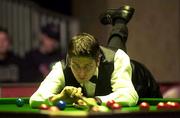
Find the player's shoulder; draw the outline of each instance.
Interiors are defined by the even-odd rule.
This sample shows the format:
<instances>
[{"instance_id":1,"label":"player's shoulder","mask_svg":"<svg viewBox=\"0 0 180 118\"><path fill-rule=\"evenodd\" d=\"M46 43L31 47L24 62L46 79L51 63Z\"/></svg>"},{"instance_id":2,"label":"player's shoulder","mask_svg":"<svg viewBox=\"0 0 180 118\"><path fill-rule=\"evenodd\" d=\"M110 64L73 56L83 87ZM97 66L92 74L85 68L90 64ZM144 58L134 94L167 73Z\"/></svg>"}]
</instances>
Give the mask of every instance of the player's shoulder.
<instances>
[{"instance_id":1,"label":"player's shoulder","mask_svg":"<svg viewBox=\"0 0 180 118\"><path fill-rule=\"evenodd\" d=\"M129 59L129 57L126 52L125 53L122 49L118 49L115 54L115 58L122 58L126 59L124 58Z\"/></svg>"},{"instance_id":2,"label":"player's shoulder","mask_svg":"<svg viewBox=\"0 0 180 118\"><path fill-rule=\"evenodd\" d=\"M116 54L120 54L127 55L125 51L121 49L117 49Z\"/></svg>"},{"instance_id":3,"label":"player's shoulder","mask_svg":"<svg viewBox=\"0 0 180 118\"><path fill-rule=\"evenodd\" d=\"M105 60L109 62L113 61L114 59L115 51L111 49L106 47L100 46L100 48L102 56L104 59Z\"/></svg>"},{"instance_id":4,"label":"player's shoulder","mask_svg":"<svg viewBox=\"0 0 180 118\"><path fill-rule=\"evenodd\" d=\"M61 61L59 61L55 63L54 64L52 68L54 69L57 68L55 69L59 68L62 68L62 64Z\"/></svg>"},{"instance_id":5,"label":"player's shoulder","mask_svg":"<svg viewBox=\"0 0 180 118\"><path fill-rule=\"evenodd\" d=\"M107 61L111 61L116 59L117 58L129 58L129 56L125 53L127 52L125 52L121 49L113 49L106 47L100 46L101 51L103 56Z\"/></svg>"},{"instance_id":6,"label":"player's shoulder","mask_svg":"<svg viewBox=\"0 0 180 118\"><path fill-rule=\"evenodd\" d=\"M55 63L54 64L52 67L52 69L63 69L64 70L65 69L67 65L65 61L66 60L61 60Z\"/></svg>"}]
</instances>

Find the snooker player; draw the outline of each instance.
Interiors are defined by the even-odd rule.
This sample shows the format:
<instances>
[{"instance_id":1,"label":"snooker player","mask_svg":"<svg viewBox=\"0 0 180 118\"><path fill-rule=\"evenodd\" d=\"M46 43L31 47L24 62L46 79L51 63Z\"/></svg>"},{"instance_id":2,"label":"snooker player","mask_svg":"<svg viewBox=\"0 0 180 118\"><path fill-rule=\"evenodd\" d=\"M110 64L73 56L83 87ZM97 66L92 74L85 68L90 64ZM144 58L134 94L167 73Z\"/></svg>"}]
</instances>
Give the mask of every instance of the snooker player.
<instances>
[{"instance_id":1,"label":"snooker player","mask_svg":"<svg viewBox=\"0 0 180 118\"><path fill-rule=\"evenodd\" d=\"M37 91L32 95L30 99L30 103L31 107L36 108L40 106L43 103L50 105L56 104L60 100L70 103L76 102L79 98L83 98L90 103L96 104L95 97L99 99L104 103L110 100L114 100L114 101L119 103L124 106L131 106L136 105L138 99L138 95L132 83L131 79L132 69L130 64L130 60L127 54L119 48L116 52L110 49L100 46L97 41L92 35L86 33L82 33L75 36L70 41L67 54L66 63L60 61L55 64L52 70L49 74L44 80L41 84Z\"/></svg>"}]
</instances>

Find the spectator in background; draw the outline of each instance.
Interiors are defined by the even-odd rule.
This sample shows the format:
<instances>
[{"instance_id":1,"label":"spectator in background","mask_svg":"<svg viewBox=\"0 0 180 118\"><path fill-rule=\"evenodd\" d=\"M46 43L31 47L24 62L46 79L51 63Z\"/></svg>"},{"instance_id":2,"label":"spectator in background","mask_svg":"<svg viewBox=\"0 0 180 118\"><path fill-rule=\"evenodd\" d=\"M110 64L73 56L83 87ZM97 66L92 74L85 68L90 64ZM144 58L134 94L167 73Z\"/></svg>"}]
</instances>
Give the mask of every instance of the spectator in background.
<instances>
[{"instance_id":1,"label":"spectator in background","mask_svg":"<svg viewBox=\"0 0 180 118\"><path fill-rule=\"evenodd\" d=\"M54 62L59 61L62 57L62 55L59 46L60 33L59 32L58 27L53 24L47 24L41 28L41 32L40 36L39 47L28 52L25 57L24 62L25 73L23 75L23 79L20 81L25 82L41 82L45 76L47 76L51 69L51 65L52 66Z\"/></svg>"},{"instance_id":2,"label":"spectator in background","mask_svg":"<svg viewBox=\"0 0 180 118\"><path fill-rule=\"evenodd\" d=\"M169 89L164 93L163 94L163 98L180 98L180 84L178 85L176 85Z\"/></svg>"},{"instance_id":3,"label":"spectator in background","mask_svg":"<svg viewBox=\"0 0 180 118\"><path fill-rule=\"evenodd\" d=\"M0 27L0 82L18 82L20 77L20 72L21 68L20 64L21 60L19 56L15 55L11 50L11 42L9 34L7 30L7 29Z\"/></svg>"}]
</instances>

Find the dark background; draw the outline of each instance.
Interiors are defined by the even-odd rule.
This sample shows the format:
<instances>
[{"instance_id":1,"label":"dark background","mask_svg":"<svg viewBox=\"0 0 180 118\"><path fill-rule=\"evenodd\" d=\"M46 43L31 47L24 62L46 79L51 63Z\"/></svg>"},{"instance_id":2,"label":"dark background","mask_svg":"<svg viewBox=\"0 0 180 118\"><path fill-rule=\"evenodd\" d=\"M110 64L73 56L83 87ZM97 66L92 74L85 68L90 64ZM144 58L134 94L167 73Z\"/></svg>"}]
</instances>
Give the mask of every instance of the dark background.
<instances>
[{"instance_id":1,"label":"dark background","mask_svg":"<svg viewBox=\"0 0 180 118\"><path fill-rule=\"evenodd\" d=\"M53 11L61 13L65 15L70 15L68 16L72 15L72 0L30 0L36 3L40 6Z\"/></svg>"}]
</instances>

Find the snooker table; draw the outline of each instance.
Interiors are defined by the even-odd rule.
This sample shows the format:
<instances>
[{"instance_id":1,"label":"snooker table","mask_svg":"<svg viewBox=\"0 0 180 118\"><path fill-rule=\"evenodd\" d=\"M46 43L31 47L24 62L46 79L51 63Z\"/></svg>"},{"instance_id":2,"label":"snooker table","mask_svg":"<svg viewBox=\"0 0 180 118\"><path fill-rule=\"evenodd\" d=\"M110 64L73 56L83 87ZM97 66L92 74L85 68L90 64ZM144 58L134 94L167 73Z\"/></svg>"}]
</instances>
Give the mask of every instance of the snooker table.
<instances>
[{"instance_id":1,"label":"snooker table","mask_svg":"<svg viewBox=\"0 0 180 118\"><path fill-rule=\"evenodd\" d=\"M157 103L162 102L172 101L173 102L180 102L180 99L162 98L141 98L139 99L139 103L146 101L147 102L150 104L150 109L147 111L143 111L139 110L139 106L138 105L133 107L122 107L122 109L120 110L113 110L115 111L110 110L107 112L89 112L86 110L79 110L75 108L70 105L67 106L65 110L61 111L53 112L47 110L33 109L29 106L29 98L22 98L25 102L24 106L20 107L17 107L16 104L16 99L18 98L0 98L0 118L46 118L85 118L89 117L96 118L102 117L100 118L105 118L109 117L114 118L160 118L158 117L165 118L179 118L180 116L180 109L174 110L160 110L156 109L156 107Z\"/></svg>"}]
</instances>

